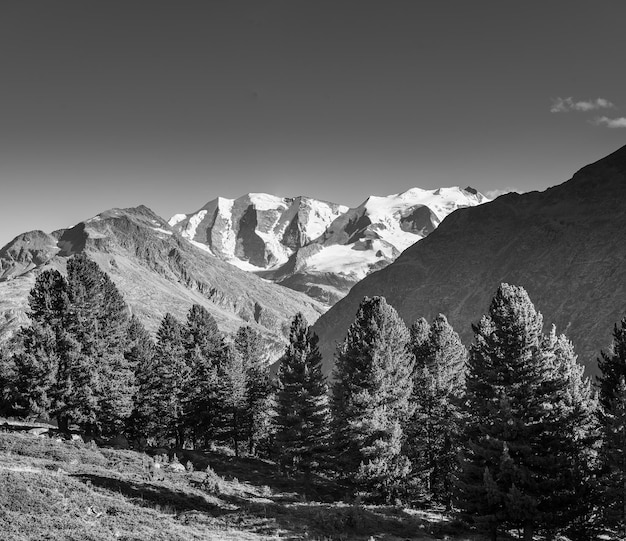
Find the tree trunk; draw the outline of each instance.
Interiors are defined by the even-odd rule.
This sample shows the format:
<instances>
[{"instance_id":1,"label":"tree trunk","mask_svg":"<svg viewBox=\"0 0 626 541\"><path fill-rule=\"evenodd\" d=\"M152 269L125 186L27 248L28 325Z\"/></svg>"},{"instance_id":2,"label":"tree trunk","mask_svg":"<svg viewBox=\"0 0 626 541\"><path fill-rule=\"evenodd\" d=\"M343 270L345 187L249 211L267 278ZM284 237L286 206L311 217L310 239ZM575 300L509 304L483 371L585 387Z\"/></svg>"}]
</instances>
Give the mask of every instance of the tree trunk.
<instances>
[{"instance_id":1,"label":"tree trunk","mask_svg":"<svg viewBox=\"0 0 626 541\"><path fill-rule=\"evenodd\" d=\"M233 437L235 456L237 458L239 458L238 431L238 423L237 414L235 411L233 414Z\"/></svg>"},{"instance_id":2,"label":"tree trunk","mask_svg":"<svg viewBox=\"0 0 626 541\"><path fill-rule=\"evenodd\" d=\"M60 432L64 434L69 436L69 420L67 416L65 416L61 415L57 417L57 424Z\"/></svg>"},{"instance_id":3,"label":"tree trunk","mask_svg":"<svg viewBox=\"0 0 626 541\"><path fill-rule=\"evenodd\" d=\"M533 540L534 532L534 525L531 523L525 523L524 526L523 537L524 541L531 541Z\"/></svg>"},{"instance_id":4,"label":"tree trunk","mask_svg":"<svg viewBox=\"0 0 626 541\"><path fill-rule=\"evenodd\" d=\"M491 528L491 540L493 541L497 541L497 533L498 535L497 525L494 524Z\"/></svg>"}]
</instances>

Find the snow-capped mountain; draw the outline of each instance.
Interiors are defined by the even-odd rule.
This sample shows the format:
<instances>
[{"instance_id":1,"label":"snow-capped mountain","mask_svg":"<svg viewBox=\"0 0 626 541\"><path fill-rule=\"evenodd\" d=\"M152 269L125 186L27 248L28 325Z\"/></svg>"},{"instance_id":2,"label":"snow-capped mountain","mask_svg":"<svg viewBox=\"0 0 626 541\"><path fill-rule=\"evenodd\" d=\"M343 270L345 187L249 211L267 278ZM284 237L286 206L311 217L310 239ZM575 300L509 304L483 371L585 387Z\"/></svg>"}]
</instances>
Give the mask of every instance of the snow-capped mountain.
<instances>
[{"instance_id":1,"label":"snow-capped mountain","mask_svg":"<svg viewBox=\"0 0 626 541\"><path fill-rule=\"evenodd\" d=\"M169 224L181 232L182 236L209 249L213 254L245 270L258 271L276 268L284 264L300 248L312 242L324 233L333 220L347 211L348 207L304 197L284 198L262 193L251 193L236 199L218 198L209 202L198 211L190 215L178 214L170 219Z\"/></svg>"},{"instance_id":2,"label":"snow-capped mountain","mask_svg":"<svg viewBox=\"0 0 626 541\"><path fill-rule=\"evenodd\" d=\"M430 190L414 188L402 193L383 197L372 196L355 208L304 197L284 198L254 192L235 199L216 198L193 214L177 214L170 219L169 224L192 242L233 265L309 295L330 305L344 296L354 284L372 272L388 266L404 250L433 231L446 216L458 208L478 205L489 200L472 188L453 187Z\"/></svg>"}]
</instances>

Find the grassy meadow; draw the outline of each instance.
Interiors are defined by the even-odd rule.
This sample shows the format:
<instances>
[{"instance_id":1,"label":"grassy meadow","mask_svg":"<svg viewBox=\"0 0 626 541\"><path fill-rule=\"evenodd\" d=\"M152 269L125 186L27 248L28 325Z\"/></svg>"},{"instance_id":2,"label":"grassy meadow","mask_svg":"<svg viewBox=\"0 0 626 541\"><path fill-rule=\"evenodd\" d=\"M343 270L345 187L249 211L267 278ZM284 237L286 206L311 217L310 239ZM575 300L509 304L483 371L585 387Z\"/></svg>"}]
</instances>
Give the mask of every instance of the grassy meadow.
<instances>
[{"instance_id":1,"label":"grassy meadow","mask_svg":"<svg viewBox=\"0 0 626 541\"><path fill-rule=\"evenodd\" d=\"M373 540L482 539L462 524L439 513L406 509L401 506L372 506L341 502L341 488L324 479L316 479L305 497L301 480L280 478L272 461L231 456L227 449L204 452L186 450L177 452L179 463L186 466L185 471L176 471L164 463L161 475L151 477L147 470L148 455L134 451L103 448L81 441L66 441L14 431L5 431L0 434L0 539L8 541L43 540L109 541L240 540L288 539L293 540ZM153 454L161 450L147 450Z\"/></svg>"}]
</instances>

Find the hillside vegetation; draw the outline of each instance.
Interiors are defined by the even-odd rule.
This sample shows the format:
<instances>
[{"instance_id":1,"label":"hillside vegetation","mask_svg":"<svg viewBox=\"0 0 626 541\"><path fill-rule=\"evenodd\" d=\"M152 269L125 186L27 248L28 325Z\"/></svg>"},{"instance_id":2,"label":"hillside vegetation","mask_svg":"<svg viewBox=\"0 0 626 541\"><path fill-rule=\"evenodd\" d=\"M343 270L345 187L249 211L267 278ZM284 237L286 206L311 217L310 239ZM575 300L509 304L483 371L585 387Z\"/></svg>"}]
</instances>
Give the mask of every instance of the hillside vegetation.
<instances>
[{"instance_id":1,"label":"hillside vegetation","mask_svg":"<svg viewBox=\"0 0 626 541\"><path fill-rule=\"evenodd\" d=\"M16 541L41 539L54 540L232 540L291 539L347 540L352 539L482 539L441 514L404 509L400 506L374 506L332 502L341 492L341 488L318 478L314 485L315 496L309 501L304 497L299 480L277 477L275 464L267 460L231 457L226 450L220 452L178 451L179 462L193 464L193 471L175 472L163 466L163 479L150 479L146 467L154 454L165 450L148 449L148 454L134 451L103 448L77 441L65 441L26 433L2 432L0 438L0 539Z\"/></svg>"}]
</instances>

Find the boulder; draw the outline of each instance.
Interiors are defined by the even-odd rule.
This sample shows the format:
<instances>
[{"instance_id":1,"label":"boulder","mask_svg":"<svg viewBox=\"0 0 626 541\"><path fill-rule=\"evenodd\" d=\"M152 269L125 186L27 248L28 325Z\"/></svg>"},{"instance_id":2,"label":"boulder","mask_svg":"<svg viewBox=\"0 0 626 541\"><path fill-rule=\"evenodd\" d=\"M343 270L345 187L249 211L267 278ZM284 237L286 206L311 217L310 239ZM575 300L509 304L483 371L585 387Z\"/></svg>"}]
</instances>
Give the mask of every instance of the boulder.
<instances>
[{"instance_id":1,"label":"boulder","mask_svg":"<svg viewBox=\"0 0 626 541\"><path fill-rule=\"evenodd\" d=\"M176 461L174 462L173 462L163 466L163 470L164 469L171 472L178 473L185 473L186 469L184 465L177 461Z\"/></svg>"},{"instance_id":2,"label":"boulder","mask_svg":"<svg viewBox=\"0 0 626 541\"><path fill-rule=\"evenodd\" d=\"M35 436L40 437L48 433L49 429L45 427L36 427L29 430L28 429L28 434Z\"/></svg>"}]
</instances>

